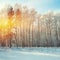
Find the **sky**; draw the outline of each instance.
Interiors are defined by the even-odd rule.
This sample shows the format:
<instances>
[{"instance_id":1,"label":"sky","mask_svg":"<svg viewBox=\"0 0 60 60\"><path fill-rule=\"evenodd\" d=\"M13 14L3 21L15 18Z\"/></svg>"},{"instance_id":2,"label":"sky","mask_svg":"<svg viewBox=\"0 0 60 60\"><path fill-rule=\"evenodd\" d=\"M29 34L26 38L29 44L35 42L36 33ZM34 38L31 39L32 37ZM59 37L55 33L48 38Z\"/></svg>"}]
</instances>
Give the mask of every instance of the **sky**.
<instances>
[{"instance_id":1,"label":"sky","mask_svg":"<svg viewBox=\"0 0 60 60\"><path fill-rule=\"evenodd\" d=\"M60 12L60 0L0 0L0 9L4 7L2 6L5 6L5 4L9 4L14 5L17 3L23 5L23 6L27 6L29 8L36 8L34 9L40 13L44 13L48 11L51 11Z\"/></svg>"}]
</instances>

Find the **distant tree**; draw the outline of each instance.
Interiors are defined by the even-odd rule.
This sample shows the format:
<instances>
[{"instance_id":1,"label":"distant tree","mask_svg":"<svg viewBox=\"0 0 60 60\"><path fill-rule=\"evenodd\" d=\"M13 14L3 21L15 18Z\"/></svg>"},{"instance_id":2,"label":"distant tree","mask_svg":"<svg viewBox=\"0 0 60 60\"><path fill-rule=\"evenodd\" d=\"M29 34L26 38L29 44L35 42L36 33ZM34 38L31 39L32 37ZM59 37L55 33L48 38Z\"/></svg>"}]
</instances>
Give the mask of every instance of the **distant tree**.
<instances>
[{"instance_id":1,"label":"distant tree","mask_svg":"<svg viewBox=\"0 0 60 60\"><path fill-rule=\"evenodd\" d=\"M32 28L32 46L34 46L34 37L33 39L34 32L33 34L34 30L34 21L36 20L36 16L37 12L35 11L36 10L32 8L30 12L30 17L31 19L30 24Z\"/></svg>"},{"instance_id":2,"label":"distant tree","mask_svg":"<svg viewBox=\"0 0 60 60\"><path fill-rule=\"evenodd\" d=\"M20 5L18 4L16 4L14 9L16 10L14 10L15 14L15 18L16 22L15 20L16 24L15 26L16 28L16 42L17 48L20 44L21 46L20 39L20 35L21 31L20 33L21 28L21 24L20 21L21 23L21 18L22 14Z\"/></svg>"},{"instance_id":3,"label":"distant tree","mask_svg":"<svg viewBox=\"0 0 60 60\"><path fill-rule=\"evenodd\" d=\"M12 6L8 6L8 10L7 8L8 11L7 16L8 14L8 19L10 24L9 29L12 29L11 28L11 21L13 20L14 10L13 12L13 7ZM10 43L10 49L11 47L11 37L9 41L10 41L9 45ZM11 32L10 30L8 31ZM11 36L11 35L10 34L10 36Z\"/></svg>"}]
</instances>

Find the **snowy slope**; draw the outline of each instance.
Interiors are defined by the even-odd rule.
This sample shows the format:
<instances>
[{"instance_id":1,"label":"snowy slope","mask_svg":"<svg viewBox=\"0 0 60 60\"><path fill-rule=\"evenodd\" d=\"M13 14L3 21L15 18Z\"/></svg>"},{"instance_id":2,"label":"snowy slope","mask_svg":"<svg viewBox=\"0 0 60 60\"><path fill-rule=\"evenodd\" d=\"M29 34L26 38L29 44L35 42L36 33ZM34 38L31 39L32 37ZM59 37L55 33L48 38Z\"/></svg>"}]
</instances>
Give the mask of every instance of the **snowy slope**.
<instances>
[{"instance_id":1,"label":"snowy slope","mask_svg":"<svg viewBox=\"0 0 60 60\"><path fill-rule=\"evenodd\" d=\"M48 48L44 47L46 48L40 47L41 48L34 47L36 48L10 48L12 49L8 48L0 48L0 60L60 60L60 48L55 48L57 47L52 48Z\"/></svg>"}]
</instances>

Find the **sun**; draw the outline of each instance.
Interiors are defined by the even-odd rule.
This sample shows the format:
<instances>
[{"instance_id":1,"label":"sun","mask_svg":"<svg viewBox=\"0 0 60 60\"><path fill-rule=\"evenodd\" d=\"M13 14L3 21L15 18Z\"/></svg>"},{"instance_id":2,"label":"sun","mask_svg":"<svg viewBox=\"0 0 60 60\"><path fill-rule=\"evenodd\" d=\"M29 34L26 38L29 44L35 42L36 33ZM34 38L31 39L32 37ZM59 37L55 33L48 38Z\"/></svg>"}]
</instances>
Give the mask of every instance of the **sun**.
<instances>
[{"instance_id":1,"label":"sun","mask_svg":"<svg viewBox=\"0 0 60 60\"><path fill-rule=\"evenodd\" d=\"M15 23L11 23L13 22L7 19L2 18L2 20L0 17L0 34L6 35L7 34L12 31L10 30L13 28L14 24Z\"/></svg>"}]
</instances>

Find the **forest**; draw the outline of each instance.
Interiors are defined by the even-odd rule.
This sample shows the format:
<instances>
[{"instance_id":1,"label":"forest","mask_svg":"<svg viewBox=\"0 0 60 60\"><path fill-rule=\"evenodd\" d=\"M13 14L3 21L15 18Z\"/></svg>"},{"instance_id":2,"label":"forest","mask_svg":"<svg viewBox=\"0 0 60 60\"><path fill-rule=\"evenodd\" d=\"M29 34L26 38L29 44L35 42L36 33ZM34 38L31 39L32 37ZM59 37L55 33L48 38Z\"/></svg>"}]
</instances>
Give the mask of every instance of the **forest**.
<instances>
[{"instance_id":1,"label":"forest","mask_svg":"<svg viewBox=\"0 0 60 60\"><path fill-rule=\"evenodd\" d=\"M56 13L52 11L48 12L44 14L41 14L37 12L34 8L29 9L27 6L22 6L19 4L15 4L14 6L8 5L7 4L4 8L0 10L0 47L11 47L9 48L14 47L60 47L60 13Z\"/></svg>"}]
</instances>

